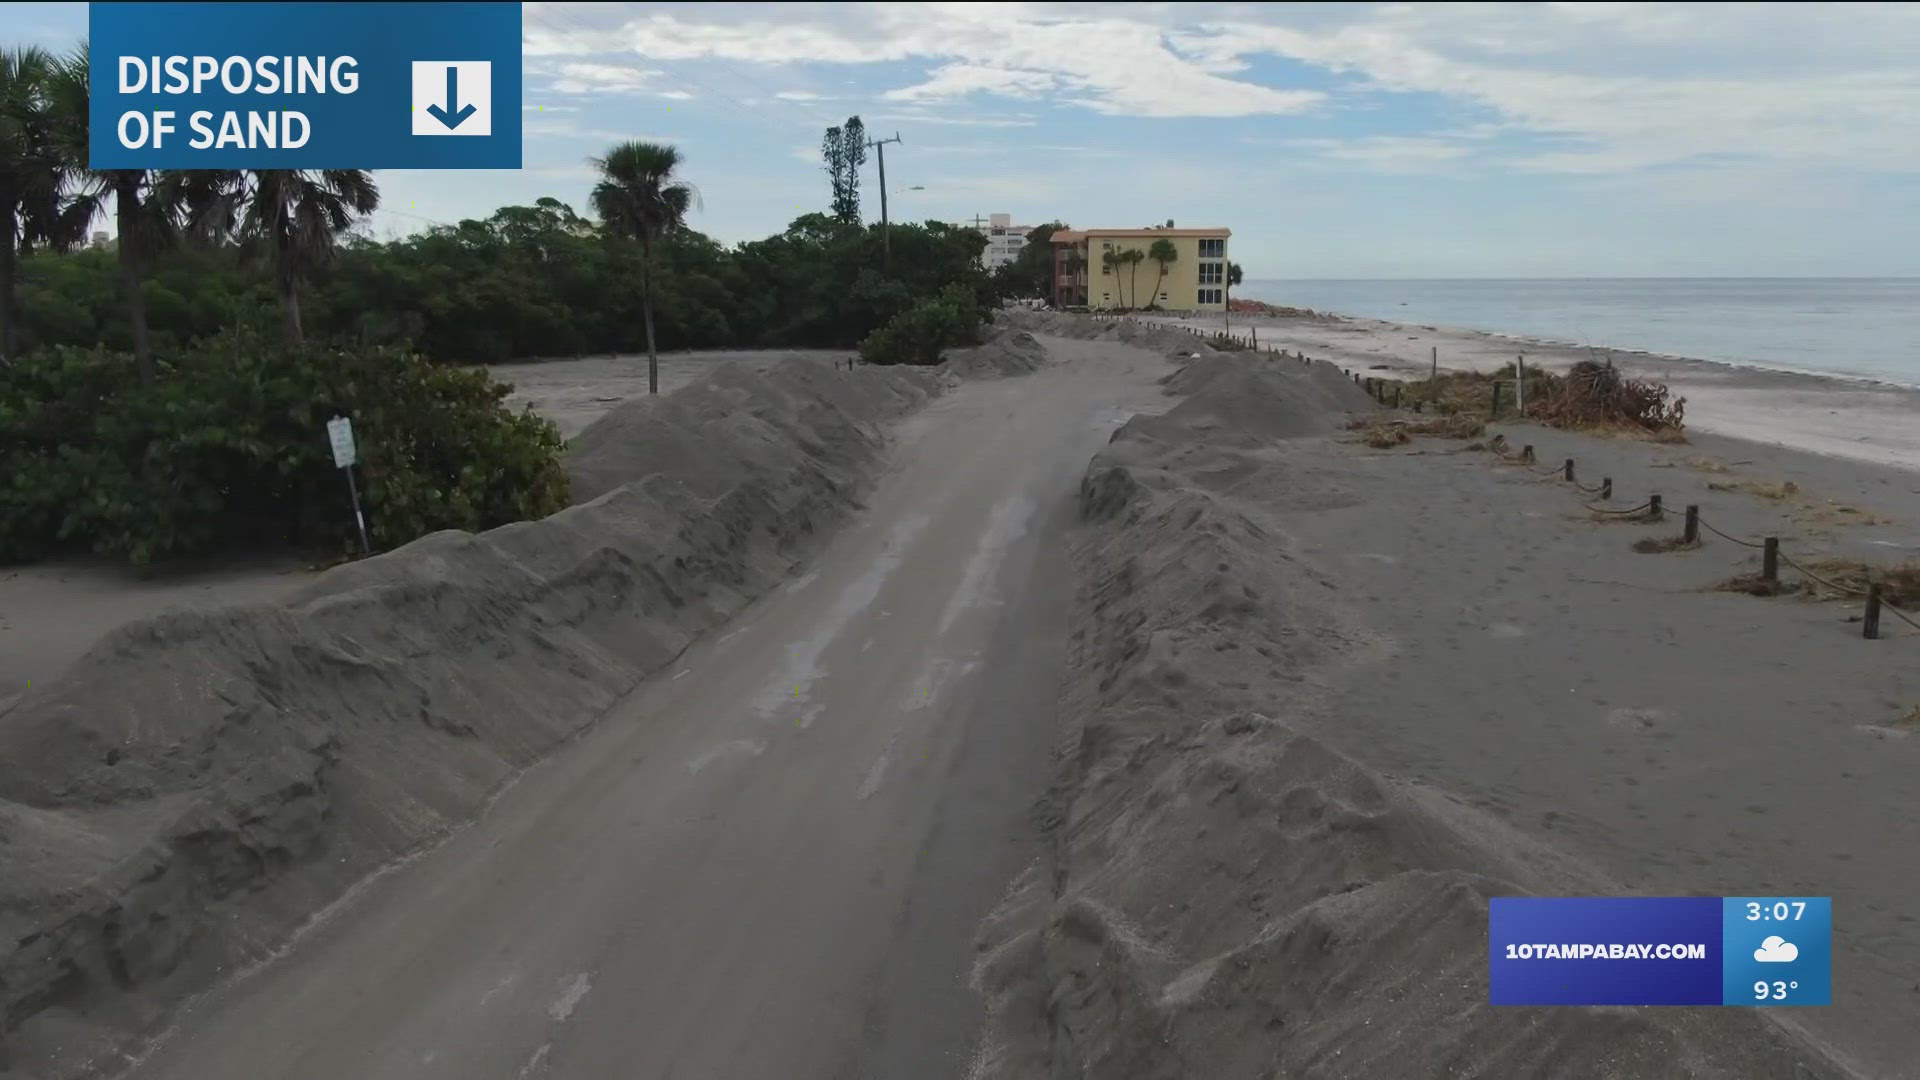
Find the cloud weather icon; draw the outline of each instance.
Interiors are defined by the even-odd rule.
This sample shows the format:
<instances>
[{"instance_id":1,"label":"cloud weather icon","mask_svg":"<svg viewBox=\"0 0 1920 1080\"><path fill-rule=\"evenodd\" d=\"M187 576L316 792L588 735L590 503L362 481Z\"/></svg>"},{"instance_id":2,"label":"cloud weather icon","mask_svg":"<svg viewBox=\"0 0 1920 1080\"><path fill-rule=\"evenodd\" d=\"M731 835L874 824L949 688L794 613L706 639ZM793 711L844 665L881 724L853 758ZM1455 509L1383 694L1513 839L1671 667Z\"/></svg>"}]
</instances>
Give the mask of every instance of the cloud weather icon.
<instances>
[{"instance_id":1,"label":"cloud weather icon","mask_svg":"<svg viewBox=\"0 0 1920 1080\"><path fill-rule=\"evenodd\" d=\"M1779 936L1768 936L1753 954L1756 961L1782 963L1794 961L1798 955L1798 947Z\"/></svg>"}]
</instances>

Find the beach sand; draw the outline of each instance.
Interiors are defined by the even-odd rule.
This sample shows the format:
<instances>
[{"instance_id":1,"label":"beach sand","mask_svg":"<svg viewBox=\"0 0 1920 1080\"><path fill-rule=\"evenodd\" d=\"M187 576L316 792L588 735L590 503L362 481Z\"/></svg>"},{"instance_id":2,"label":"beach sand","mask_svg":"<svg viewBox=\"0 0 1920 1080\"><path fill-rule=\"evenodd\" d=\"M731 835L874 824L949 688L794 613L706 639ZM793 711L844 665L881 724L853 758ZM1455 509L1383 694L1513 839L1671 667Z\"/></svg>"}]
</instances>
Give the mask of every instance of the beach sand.
<instances>
[{"instance_id":1,"label":"beach sand","mask_svg":"<svg viewBox=\"0 0 1920 1080\"><path fill-rule=\"evenodd\" d=\"M1920 926L1911 907L1912 852L1920 848L1920 731L1900 718L1920 702L1920 634L1890 618L1882 641L1862 641L1859 602L1740 596L1708 587L1757 567L1757 552L1710 535L1698 549L1642 555L1633 541L1677 534L1679 514L1655 523L1606 522L1583 507L1592 498L1544 471L1571 457L1583 482L1611 476L1620 510L1657 493L1738 538L1775 535L1796 561L1837 553L1892 563L1920 551L1912 472L1713 435L1679 447L1511 424L1495 429L1537 450L1539 473L1452 440L1422 437L1385 452L1300 417L1343 371L1248 358L1228 363L1275 372L1212 385L1202 372L1169 387L1190 395L1163 418L1130 423L1088 470L1074 555L1079 603L1050 819L1058 822L1052 856L1024 877L985 932L977 981L991 1008L974 1080L1037 1076L1286 1076L1913 1077L1920 1057ZM1552 895L1820 895L1834 898L1833 1007L1826 1009L1490 1009L1486 1003L1486 896L1531 892ZM1345 409L1381 412L1356 393Z\"/></svg>"},{"instance_id":2,"label":"beach sand","mask_svg":"<svg viewBox=\"0 0 1920 1080\"><path fill-rule=\"evenodd\" d=\"M1920 700L1920 636L1893 622L1879 642L1860 641L1859 602L1739 597L1706 587L1755 568L1755 552L1714 537L1689 552L1634 553L1634 540L1674 535L1681 523L1608 523L1583 507L1593 496L1453 439L1423 438L1382 453L1312 418L1339 369L1249 358L1197 363L1168 389L1190 395L1162 417L1131 422L1087 472L1073 557L1079 601L1050 819L1057 822L1051 856L1026 875L985 930L977 980L992 1013L972 1080L1068 1073L1104 1076L1672 1076L1914 1076L1920 1036L1906 1021L1920 997L1920 925L1909 910L1920 733L1899 718ZM1486 896L1834 896L1833 1009L1490 1009L1486 1003ZM1620 510L1658 492L1741 539L1776 534L1790 556L1875 552L1882 562L1915 552L1911 473L1712 435L1686 447L1503 424L1512 446L1533 445L1544 469L1570 456L1584 481L1613 476ZM1796 479L1791 499L1731 487ZM1347 382L1346 412L1380 413Z\"/></svg>"},{"instance_id":3,"label":"beach sand","mask_svg":"<svg viewBox=\"0 0 1920 1080\"><path fill-rule=\"evenodd\" d=\"M1920 470L1920 390L1859 379L1768 370L1720 362L1640 352L1562 345L1484 332L1353 317L1330 319L1277 318L1235 312L1225 323L1237 337L1254 333L1261 345L1298 351L1374 377L1403 379L1424 377L1436 357L1441 370L1492 370L1513 362L1518 354L1550 371L1561 371L1580 358L1609 357L1629 376L1663 382L1685 400L1688 428L1851 459ZM1205 318L1153 317L1153 321L1217 331L1224 323L1218 316Z\"/></svg>"}]
</instances>

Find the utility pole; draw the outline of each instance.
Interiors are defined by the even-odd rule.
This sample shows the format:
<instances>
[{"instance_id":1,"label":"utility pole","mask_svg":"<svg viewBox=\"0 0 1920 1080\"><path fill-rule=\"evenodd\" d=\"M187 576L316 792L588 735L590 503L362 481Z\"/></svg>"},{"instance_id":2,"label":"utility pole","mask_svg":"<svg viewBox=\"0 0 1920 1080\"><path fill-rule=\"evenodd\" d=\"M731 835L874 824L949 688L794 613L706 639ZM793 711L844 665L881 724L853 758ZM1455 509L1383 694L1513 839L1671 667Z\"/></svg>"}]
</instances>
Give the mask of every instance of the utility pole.
<instances>
[{"instance_id":1,"label":"utility pole","mask_svg":"<svg viewBox=\"0 0 1920 1080\"><path fill-rule=\"evenodd\" d=\"M884 146L889 143L898 143L902 141L897 132L892 138L866 142L866 146L877 150L877 155L882 211L883 237L883 256L885 265L890 268L890 224L888 209L884 159Z\"/></svg>"}]
</instances>

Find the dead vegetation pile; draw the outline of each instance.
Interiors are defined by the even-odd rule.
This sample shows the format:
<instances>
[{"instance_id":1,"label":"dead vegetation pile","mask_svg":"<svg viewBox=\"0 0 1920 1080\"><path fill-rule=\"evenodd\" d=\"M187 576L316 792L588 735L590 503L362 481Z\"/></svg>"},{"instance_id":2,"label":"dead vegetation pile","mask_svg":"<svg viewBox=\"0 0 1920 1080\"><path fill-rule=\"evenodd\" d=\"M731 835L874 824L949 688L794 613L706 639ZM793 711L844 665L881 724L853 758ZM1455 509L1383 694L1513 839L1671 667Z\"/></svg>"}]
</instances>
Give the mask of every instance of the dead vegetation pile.
<instances>
[{"instance_id":1,"label":"dead vegetation pile","mask_svg":"<svg viewBox=\"0 0 1920 1080\"><path fill-rule=\"evenodd\" d=\"M1856 597L1865 595L1870 585L1879 585L1883 600L1906 610L1920 610L1920 562L1911 561L1892 565L1876 565L1853 559L1827 557L1801 561L1808 571L1822 580L1810 581L1808 594L1821 598Z\"/></svg>"},{"instance_id":2,"label":"dead vegetation pile","mask_svg":"<svg viewBox=\"0 0 1920 1080\"><path fill-rule=\"evenodd\" d=\"M1365 428L1360 440L1367 446L1378 449L1384 449L1408 443L1411 437L1403 426L1386 424L1372 424Z\"/></svg>"},{"instance_id":3,"label":"dead vegetation pile","mask_svg":"<svg viewBox=\"0 0 1920 1080\"><path fill-rule=\"evenodd\" d=\"M1665 384L1625 378L1611 363L1584 360L1575 362L1564 376L1547 376L1538 392L1529 378L1526 415L1556 427L1581 430L1626 428L1651 433L1678 432L1684 428L1684 398L1675 398Z\"/></svg>"},{"instance_id":4,"label":"dead vegetation pile","mask_svg":"<svg viewBox=\"0 0 1920 1080\"><path fill-rule=\"evenodd\" d=\"M1667 441L1683 441L1684 399L1674 398L1666 385L1626 378L1609 363L1578 361L1563 375L1555 375L1536 367L1525 367L1524 415L1553 427L1594 432L1629 432ZM1491 419L1498 385L1500 417L1511 416L1515 407L1516 364L1508 364L1493 372L1455 371L1402 385L1401 405L1447 416L1464 415Z\"/></svg>"},{"instance_id":5,"label":"dead vegetation pile","mask_svg":"<svg viewBox=\"0 0 1920 1080\"><path fill-rule=\"evenodd\" d=\"M1817 600L1854 599L1865 596L1870 585L1879 585L1884 602L1907 611L1920 611L1920 562L1908 562L1892 565L1876 565L1853 559L1830 557L1795 560L1804 572L1787 563L1784 558L1776 580L1769 580L1756 573L1742 574L1715 584L1712 589L1764 597L1794 594Z\"/></svg>"}]
</instances>

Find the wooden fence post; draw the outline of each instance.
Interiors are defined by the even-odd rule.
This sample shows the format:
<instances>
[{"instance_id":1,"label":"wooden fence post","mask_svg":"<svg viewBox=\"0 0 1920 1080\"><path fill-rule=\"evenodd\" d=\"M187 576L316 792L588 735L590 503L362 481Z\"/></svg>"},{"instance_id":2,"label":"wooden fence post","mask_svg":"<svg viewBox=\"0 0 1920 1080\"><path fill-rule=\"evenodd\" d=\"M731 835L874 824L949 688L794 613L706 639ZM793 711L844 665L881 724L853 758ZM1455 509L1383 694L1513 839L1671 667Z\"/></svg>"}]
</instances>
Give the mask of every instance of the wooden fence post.
<instances>
[{"instance_id":1,"label":"wooden fence post","mask_svg":"<svg viewBox=\"0 0 1920 1080\"><path fill-rule=\"evenodd\" d=\"M1685 509L1685 520L1682 539L1684 543L1693 544L1698 542L1698 516L1699 508L1697 504L1689 504Z\"/></svg>"},{"instance_id":2,"label":"wooden fence post","mask_svg":"<svg viewBox=\"0 0 1920 1080\"><path fill-rule=\"evenodd\" d=\"M1778 579L1778 538L1769 536L1764 539L1763 548L1763 562L1761 574L1762 580L1775 583Z\"/></svg>"},{"instance_id":3,"label":"wooden fence post","mask_svg":"<svg viewBox=\"0 0 1920 1080\"><path fill-rule=\"evenodd\" d=\"M1497 420L1499 414L1500 396L1500 384L1494 381L1491 385L1490 410L1489 420Z\"/></svg>"},{"instance_id":4,"label":"wooden fence post","mask_svg":"<svg viewBox=\"0 0 1920 1080\"><path fill-rule=\"evenodd\" d=\"M1648 520L1657 520L1663 517L1662 496L1659 494L1653 494L1649 496L1649 503Z\"/></svg>"},{"instance_id":5,"label":"wooden fence post","mask_svg":"<svg viewBox=\"0 0 1920 1080\"><path fill-rule=\"evenodd\" d=\"M1612 481L1610 477L1603 477L1599 498L1604 501L1611 499L1612 493Z\"/></svg>"},{"instance_id":6,"label":"wooden fence post","mask_svg":"<svg viewBox=\"0 0 1920 1080\"><path fill-rule=\"evenodd\" d=\"M1881 597L1881 584L1871 582L1868 586L1863 624L1863 637L1868 640L1874 640L1878 638L1882 602Z\"/></svg>"},{"instance_id":7,"label":"wooden fence post","mask_svg":"<svg viewBox=\"0 0 1920 1080\"><path fill-rule=\"evenodd\" d=\"M1575 459L1569 458L1564 461L1563 474L1564 479L1569 482L1575 482Z\"/></svg>"}]
</instances>

